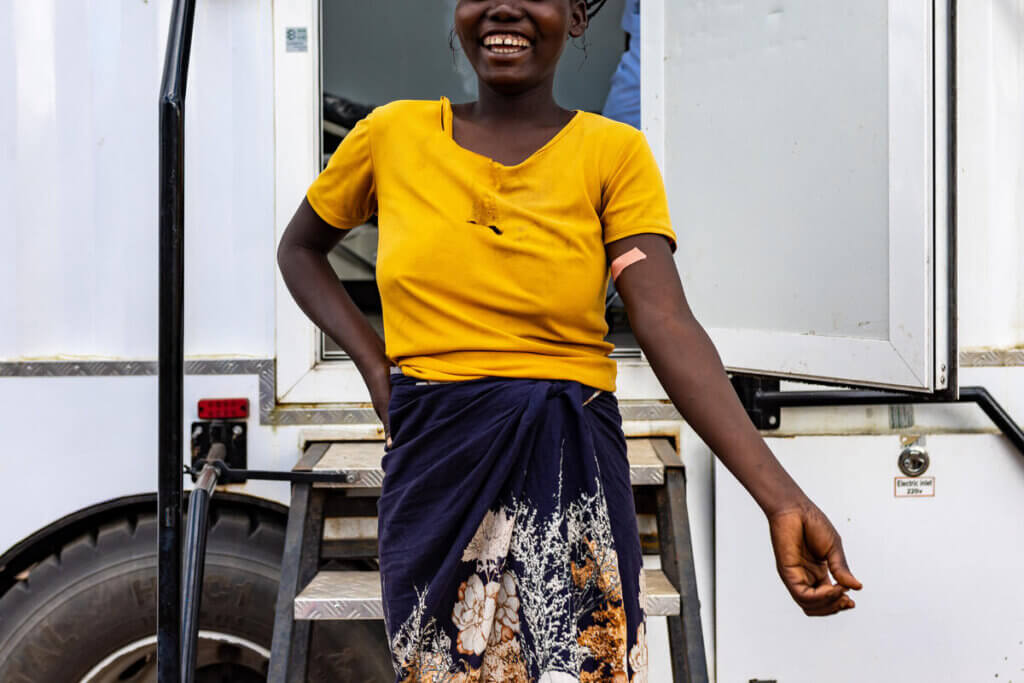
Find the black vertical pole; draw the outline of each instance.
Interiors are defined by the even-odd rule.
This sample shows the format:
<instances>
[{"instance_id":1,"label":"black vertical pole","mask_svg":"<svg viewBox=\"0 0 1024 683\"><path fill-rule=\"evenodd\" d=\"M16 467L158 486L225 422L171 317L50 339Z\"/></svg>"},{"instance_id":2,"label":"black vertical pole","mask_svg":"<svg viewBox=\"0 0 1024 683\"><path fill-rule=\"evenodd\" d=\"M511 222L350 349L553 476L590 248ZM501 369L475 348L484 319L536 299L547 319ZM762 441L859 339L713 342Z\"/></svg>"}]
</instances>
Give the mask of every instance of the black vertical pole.
<instances>
[{"instance_id":1,"label":"black vertical pole","mask_svg":"<svg viewBox=\"0 0 1024 683\"><path fill-rule=\"evenodd\" d=\"M183 489L183 398L184 208L184 102L195 5L194 0L175 0L172 10L160 92L159 115L159 301L158 384L158 513L159 517L158 550L158 683L180 683L180 665L181 579L182 548L180 535Z\"/></svg>"}]
</instances>

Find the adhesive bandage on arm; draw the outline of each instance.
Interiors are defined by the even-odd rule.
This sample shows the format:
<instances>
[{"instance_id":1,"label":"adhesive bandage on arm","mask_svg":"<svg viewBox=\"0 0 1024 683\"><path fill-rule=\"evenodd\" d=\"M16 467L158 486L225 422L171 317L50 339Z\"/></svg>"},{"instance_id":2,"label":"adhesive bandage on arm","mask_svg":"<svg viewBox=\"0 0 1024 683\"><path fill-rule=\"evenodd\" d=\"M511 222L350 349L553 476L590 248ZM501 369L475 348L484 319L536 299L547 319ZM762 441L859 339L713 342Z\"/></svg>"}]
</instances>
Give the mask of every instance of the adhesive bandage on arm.
<instances>
[{"instance_id":1,"label":"adhesive bandage on arm","mask_svg":"<svg viewBox=\"0 0 1024 683\"><path fill-rule=\"evenodd\" d=\"M613 282L617 280L618 277L625 268L639 261L646 259L647 255L637 247L633 248L617 257L610 263L610 269Z\"/></svg>"}]
</instances>

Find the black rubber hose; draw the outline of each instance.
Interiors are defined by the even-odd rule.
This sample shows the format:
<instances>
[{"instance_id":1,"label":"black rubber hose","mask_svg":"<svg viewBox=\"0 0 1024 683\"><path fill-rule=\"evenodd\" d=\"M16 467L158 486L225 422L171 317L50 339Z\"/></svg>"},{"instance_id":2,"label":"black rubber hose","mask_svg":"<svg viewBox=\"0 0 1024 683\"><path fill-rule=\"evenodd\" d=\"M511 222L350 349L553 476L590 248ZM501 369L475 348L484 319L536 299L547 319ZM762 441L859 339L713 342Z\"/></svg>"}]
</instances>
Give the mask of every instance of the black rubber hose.
<instances>
[{"instance_id":1,"label":"black rubber hose","mask_svg":"<svg viewBox=\"0 0 1024 683\"><path fill-rule=\"evenodd\" d=\"M224 460L225 448L222 443L213 443L207 456L208 463L204 466L197 479L195 489L190 493L186 533L184 541L184 555L181 634L181 683L193 683L195 673L200 610L207 539L209 505L218 480L219 471L214 463Z\"/></svg>"}]
</instances>

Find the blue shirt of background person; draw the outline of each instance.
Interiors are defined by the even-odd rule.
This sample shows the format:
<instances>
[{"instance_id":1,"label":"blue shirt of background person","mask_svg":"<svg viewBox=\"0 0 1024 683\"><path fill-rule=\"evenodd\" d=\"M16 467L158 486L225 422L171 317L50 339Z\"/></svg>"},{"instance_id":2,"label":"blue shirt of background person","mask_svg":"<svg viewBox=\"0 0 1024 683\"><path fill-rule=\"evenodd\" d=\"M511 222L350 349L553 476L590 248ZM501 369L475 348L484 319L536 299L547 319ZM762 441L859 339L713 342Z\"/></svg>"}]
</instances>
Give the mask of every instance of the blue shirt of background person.
<instances>
[{"instance_id":1,"label":"blue shirt of background person","mask_svg":"<svg viewBox=\"0 0 1024 683\"><path fill-rule=\"evenodd\" d=\"M611 79L611 85L603 111L603 116L629 124L639 129L641 124L640 88L641 84L640 61L640 0L626 0L621 26L628 35L628 49L622 56L616 70Z\"/></svg>"}]
</instances>

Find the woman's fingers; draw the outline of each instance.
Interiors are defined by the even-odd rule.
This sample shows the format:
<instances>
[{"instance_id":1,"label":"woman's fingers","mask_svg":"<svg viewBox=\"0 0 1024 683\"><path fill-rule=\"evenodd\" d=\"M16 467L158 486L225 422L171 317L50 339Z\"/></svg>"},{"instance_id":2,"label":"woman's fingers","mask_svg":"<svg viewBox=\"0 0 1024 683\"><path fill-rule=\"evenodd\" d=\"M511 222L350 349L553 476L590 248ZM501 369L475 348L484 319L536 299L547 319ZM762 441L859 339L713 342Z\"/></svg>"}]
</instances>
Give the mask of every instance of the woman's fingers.
<instances>
[{"instance_id":1,"label":"woman's fingers","mask_svg":"<svg viewBox=\"0 0 1024 683\"><path fill-rule=\"evenodd\" d=\"M808 575L803 572L802 568L793 568L793 570L780 572L783 580L795 601L808 616L822 616L836 613L855 606L854 601L846 595L846 588L838 584L833 584L827 581L813 586L805 580Z\"/></svg>"},{"instance_id":2,"label":"woman's fingers","mask_svg":"<svg viewBox=\"0 0 1024 683\"><path fill-rule=\"evenodd\" d=\"M833 602L843 595L844 589L837 584L828 584L817 586L811 586L804 584L796 584L790 587L791 592L798 603L804 607L819 607Z\"/></svg>"},{"instance_id":3,"label":"woman's fingers","mask_svg":"<svg viewBox=\"0 0 1024 683\"><path fill-rule=\"evenodd\" d=\"M829 569L838 583L847 588L858 590L862 589L862 584L852 573L848 566L847 562L841 541L837 534L835 543L827 559Z\"/></svg>"},{"instance_id":4,"label":"woman's fingers","mask_svg":"<svg viewBox=\"0 0 1024 683\"><path fill-rule=\"evenodd\" d=\"M855 605L854 601L844 594L843 596L829 604L823 606L811 608L804 608L805 614L809 616L826 616L850 609L852 609Z\"/></svg>"},{"instance_id":5,"label":"woman's fingers","mask_svg":"<svg viewBox=\"0 0 1024 683\"><path fill-rule=\"evenodd\" d=\"M817 579L803 567L782 568L780 572L781 578L795 600L802 606L819 606L833 601L842 595L845 589L837 584L833 584L826 579Z\"/></svg>"},{"instance_id":6,"label":"woman's fingers","mask_svg":"<svg viewBox=\"0 0 1024 683\"><path fill-rule=\"evenodd\" d=\"M862 584L854 576L848 566L841 538L827 518L820 510L816 510L807 516L804 521L806 530L805 535L808 541L808 548L815 559L826 562L829 570L836 581L847 588L858 590L862 589Z\"/></svg>"}]
</instances>

